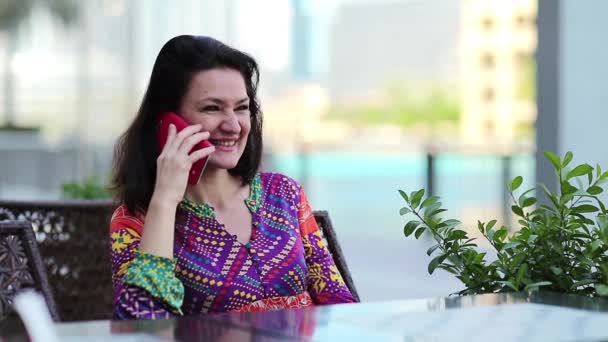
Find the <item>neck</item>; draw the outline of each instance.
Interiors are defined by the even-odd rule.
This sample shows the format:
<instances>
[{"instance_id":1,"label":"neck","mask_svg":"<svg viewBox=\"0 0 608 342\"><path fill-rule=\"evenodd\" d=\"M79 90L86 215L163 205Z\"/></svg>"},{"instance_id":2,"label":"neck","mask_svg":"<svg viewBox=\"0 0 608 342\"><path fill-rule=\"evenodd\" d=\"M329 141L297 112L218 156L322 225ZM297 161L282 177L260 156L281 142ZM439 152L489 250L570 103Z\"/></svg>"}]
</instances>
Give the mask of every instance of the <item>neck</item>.
<instances>
[{"instance_id":1,"label":"neck","mask_svg":"<svg viewBox=\"0 0 608 342\"><path fill-rule=\"evenodd\" d=\"M230 175L226 169L216 169L208 166L204 172L199 183L193 186L188 186L186 193L187 197L199 203L206 203L217 209L226 208L229 204L236 200L245 200L249 194L249 186L243 186L240 177Z\"/></svg>"}]
</instances>

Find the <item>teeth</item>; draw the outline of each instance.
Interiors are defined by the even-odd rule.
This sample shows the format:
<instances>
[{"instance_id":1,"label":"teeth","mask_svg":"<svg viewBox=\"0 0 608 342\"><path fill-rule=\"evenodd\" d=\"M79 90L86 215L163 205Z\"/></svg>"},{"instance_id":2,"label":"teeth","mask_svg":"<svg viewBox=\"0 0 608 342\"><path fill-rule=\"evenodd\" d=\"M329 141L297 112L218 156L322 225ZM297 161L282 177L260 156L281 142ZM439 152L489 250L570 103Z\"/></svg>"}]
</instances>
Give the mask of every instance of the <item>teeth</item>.
<instances>
[{"instance_id":1,"label":"teeth","mask_svg":"<svg viewBox=\"0 0 608 342\"><path fill-rule=\"evenodd\" d=\"M214 145L228 147L235 145L236 141L232 140L230 141L213 141Z\"/></svg>"}]
</instances>

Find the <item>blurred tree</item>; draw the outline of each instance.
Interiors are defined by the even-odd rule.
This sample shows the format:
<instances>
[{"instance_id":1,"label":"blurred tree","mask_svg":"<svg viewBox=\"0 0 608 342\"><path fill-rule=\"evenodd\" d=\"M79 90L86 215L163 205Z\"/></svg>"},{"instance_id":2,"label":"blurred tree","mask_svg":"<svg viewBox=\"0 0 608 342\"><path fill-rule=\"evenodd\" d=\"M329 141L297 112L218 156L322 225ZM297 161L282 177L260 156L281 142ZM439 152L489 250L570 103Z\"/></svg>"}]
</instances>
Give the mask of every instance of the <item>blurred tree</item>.
<instances>
[{"instance_id":1,"label":"blurred tree","mask_svg":"<svg viewBox=\"0 0 608 342\"><path fill-rule=\"evenodd\" d=\"M99 178L93 176L88 178L82 183L74 182L66 183L62 185L62 189L63 197L70 199L107 199L113 197L107 186L103 184Z\"/></svg>"},{"instance_id":2,"label":"blurred tree","mask_svg":"<svg viewBox=\"0 0 608 342\"><path fill-rule=\"evenodd\" d=\"M62 24L67 25L72 24L78 16L79 12L79 4L77 0L2 0L0 3L0 30L3 34L5 43L4 72L4 102L3 107L5 114L5 125L9 127L15 126L14 85L14 75L12 69L13 60L17 48L18 28L21 23L28 18L36 6L41 6L46 8L53 17L58 19Z\"/></svg>"},{"instance_id":3,"label":"blurred tree","mask_svg":"<svg viewBox=\"0 0 608 342\"><path fill-rule=\"evenodd\" d=\"M392 124L407 127L418 125L422 125L433 129L443 122L458 122L460 115L460 108L457 100L446 87L434 86L426 90L413 91L400 82L391 82L386 86L384 100L380 103L374 103L338 106L330 109L329 118L348 121L352 123L367 124Z\"/></svg>"}]
</instances>

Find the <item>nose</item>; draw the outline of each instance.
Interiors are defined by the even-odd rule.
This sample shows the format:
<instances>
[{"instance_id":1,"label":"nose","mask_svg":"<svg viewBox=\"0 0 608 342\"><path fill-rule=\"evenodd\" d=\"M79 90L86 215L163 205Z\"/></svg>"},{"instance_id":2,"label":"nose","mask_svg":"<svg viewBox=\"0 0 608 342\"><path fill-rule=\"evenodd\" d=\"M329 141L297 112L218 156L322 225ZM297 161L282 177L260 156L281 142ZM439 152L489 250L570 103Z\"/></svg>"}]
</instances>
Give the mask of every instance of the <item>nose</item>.
<instances>
[{"instance_id":1,"label":"nose","mask_svg":"<svg viewBox=\"0 0 608 342\"><path fill-rule=\"evenodd\" d=\"M237 117L235 113L234 112L230 112L223 120L221 124L220 123L220 128L224 131L228 133L239 134L241 129L241 127Z\"/></svg>"}]
</instances>

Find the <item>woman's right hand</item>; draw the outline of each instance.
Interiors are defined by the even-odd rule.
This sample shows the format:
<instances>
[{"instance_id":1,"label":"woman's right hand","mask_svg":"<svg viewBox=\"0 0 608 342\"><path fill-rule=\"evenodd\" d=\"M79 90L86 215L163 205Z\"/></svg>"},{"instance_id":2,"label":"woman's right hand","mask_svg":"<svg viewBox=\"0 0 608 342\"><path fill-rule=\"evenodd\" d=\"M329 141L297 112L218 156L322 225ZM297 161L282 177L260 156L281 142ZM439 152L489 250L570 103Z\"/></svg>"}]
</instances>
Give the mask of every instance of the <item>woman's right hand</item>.
<instances>
[{"instance_id":1,"label":"woman's right hand","mask_svg":"<svg viewBox=\"0 0 608 342\"><path fill-rule=\"evenodd\" d=\"M177 134L175 125L170 124L168 130L168 135L166 143L157 160L157 166L156 181L152 201L161 201L165 204L173 206L177 206L182 200L186 190L188 177L192 164L201 159L208 156L216 150L214 146L205 148L189 153L196 144L204 140L209 138L209 132L200 132L202 127L200 124L188 126Z\"/></svg>"}]
</instances>

